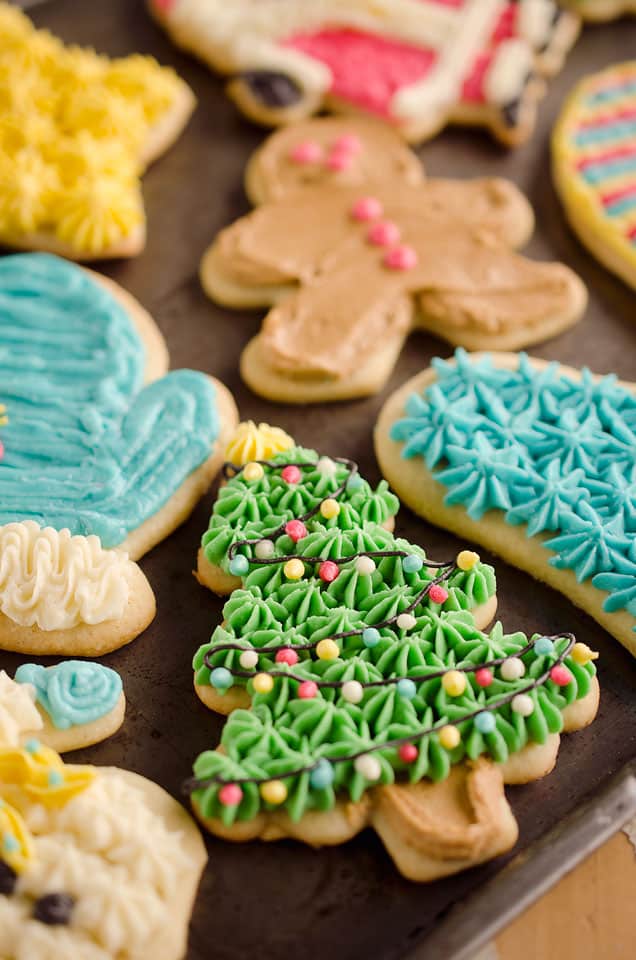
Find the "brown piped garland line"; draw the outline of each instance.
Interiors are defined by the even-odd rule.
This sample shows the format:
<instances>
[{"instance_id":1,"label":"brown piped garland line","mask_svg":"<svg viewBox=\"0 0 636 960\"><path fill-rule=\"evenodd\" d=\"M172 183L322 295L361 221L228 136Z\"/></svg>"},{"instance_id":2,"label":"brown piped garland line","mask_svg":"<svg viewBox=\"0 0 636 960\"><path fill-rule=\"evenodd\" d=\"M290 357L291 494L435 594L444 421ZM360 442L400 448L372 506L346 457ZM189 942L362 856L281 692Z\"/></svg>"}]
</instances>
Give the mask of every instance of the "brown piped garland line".
<instances>
[{"instance_id":1,"label":"brown piped garland line","mask_svg":"<svg viewBox=\"0 0 636 960\"><path fill-rule=\"evenodd\" d=\"M554 642L563 639L568 639L568 644L546 671L534 681L491 704L485 705L454 720L442 720L413 734L379 743L344 757L320 757L314 763L282 774L280 779L287 779L311 772L324 760L334 765L339 763L352 762L365 755L387 749L398 748L406 744L413 743L436 732L444 726L457 726L474 718L481 713L492 712L512 701L517 695L525 694L544 684L549 679L552 668L561 664L571 651L576 641L575 634L565 633L546 637ZM213 785L238 784L261 784L272 778L260 777L233 778L229 781L217 775L203 780L193 777L184 782L183 789L186 795ZM464 668L454 668L466 673L479 669L499 665L510 657L505 657L475 666ZM536 641L533 640L522 650L516 656L533 648ZM287 673L279 672L281 676L291 676ZM424 679L432 679L434 675L429 675ZM330 683L323 686L335 686ZM441 671L440 676L448 671Z\"/></svg>"}]
</instances>

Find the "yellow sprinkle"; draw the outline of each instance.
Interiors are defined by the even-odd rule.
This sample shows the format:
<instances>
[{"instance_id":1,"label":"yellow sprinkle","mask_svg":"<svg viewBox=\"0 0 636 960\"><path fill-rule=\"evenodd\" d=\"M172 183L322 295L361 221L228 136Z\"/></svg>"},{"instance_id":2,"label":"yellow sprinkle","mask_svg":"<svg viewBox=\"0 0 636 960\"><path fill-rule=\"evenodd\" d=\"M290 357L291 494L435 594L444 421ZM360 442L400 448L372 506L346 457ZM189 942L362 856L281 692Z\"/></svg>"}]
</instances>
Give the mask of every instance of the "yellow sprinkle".
<instances>
[{"instance_id":1,"label":"yellow sprinkle","mask_svg":"<svg viewBox=\"0 0 636 960\"><path fill-rule=\"evenodd\" d=\"M317 644L316 651L318 657L322 660L332 660L338 658L340 650L336 642L331 639L323 639Z\"/></svg>"},{"instance_id":2,"label":"yellow sprinkle","mask_svg":"<svg viewBox=\"0 0 636 960\"><path fill-rule=\"evenodd\" d=\"M340 512L340 505L334 498L327 498L320 504L320 512L323 518L327 519L331 519L337 516Z\"/></svg>"},{"instance_id":3,"label":"yellow sprinkle","mask_svg":"<svg viewBox=\"0 0 636 960\"><path fill-rule=\"evenodd\" d=\"M263 468L259 463L251 462L244 467L242 474L243 478L248 482L257 481L263 478L264 472Z\"/></svg>"},{"instance_id":4,"label":"yellow sprinkle","mask_svg":"<svg viewBox=\"0 0 636 960\"><path fill-rule=\"evenodd\" d=\"M261 796L265 802L276 805L284 803L287 798L288 792L284 783L279 780L273 780L261 784L260 789Z\"/></svg>"},{"instance_id":5,"label":"yellow sprinkle","mask_svg":"<svg viewBox=\"0 0 636 960\"><path fill-rule=\"evenodd\" d=\"M456 562L458 568L464 571L470 571L479 561L480 557L476 552L469 550L463 550L457 555Z\"/></svg>"},{"instance_id":6,"label":"yellow sprinkle","mask_svg":"<svg viewBox=\"0 0 636 960\"><path fill-rule=\"evenodd\" d=\"M304 564L301 560L294 558L286 562L283 568L283 571L286 578L292 580L299 580L304 576L305 570Z\"/></svg>"},{"instance_id":7,"label":"yellow sprinkle","mask_svg":"<svg viewBox=\"0 0 636 960\"><path fill-rule=\"evenodd\" d=\"M466 678L464 674L456 670L451 670L444 674L442 678L442 685L445 692L452 697L457 697L462 695L466 688Z\"/></svg>"},{"instance_id":8,"label":"yellow sprinkle","mask_svg":"<svg viewBox=\"0 0 636 960\"><path fill-rule=\"evenodd\" d=\"M461 740L461 736L459 731L455 725L444 725L439 731L438 735L440 744L444 749L449 750L455 749L459 744Z\"/></svg>"},{"instance_id":9,"label":"yellow sprinkle","mask_svg":"<svg viewBox=\"0 0 636 960\"><path fill-rule=\"evenodd\" d=\"M584 665L593 660L596 660L599 656L598 652L594 651L586 644L578 641L573 647L571 653L572 658L578 665Z\"/></svg>"},{"instance_id":10,"label":"yellow sprinkle","mask_svg":"<svg viewBox=\"0 0 636 960\"><path fill-rule=\"evenodd\" d=\"M267 694L273 689L274 681L270 675L266 673L259 673L252 679L253 688L256 693Z\"/></svg>"}]
</instances>

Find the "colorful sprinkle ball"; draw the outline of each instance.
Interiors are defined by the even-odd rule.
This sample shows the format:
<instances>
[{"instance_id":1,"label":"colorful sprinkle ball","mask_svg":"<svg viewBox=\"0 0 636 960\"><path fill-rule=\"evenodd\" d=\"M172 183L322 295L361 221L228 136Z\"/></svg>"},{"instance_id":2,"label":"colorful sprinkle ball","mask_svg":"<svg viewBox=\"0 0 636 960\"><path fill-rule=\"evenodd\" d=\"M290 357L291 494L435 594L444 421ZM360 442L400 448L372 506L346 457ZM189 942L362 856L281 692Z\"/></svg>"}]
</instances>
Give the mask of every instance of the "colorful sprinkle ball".
<instances>
[{"instance_id":1,"label":"colorful sprinkle ball","mask_svg":"<svg viewBox=\"0 0 636 960\"><path fill-rule=\"evenodd\" d=\"M372 557L362 556L355 561L355 568L358 574L365 576L371 575L376 569L376 564Z\"/></svg>"},{"instance_id":2,"label":"colorful sprinkle ball","mask_svg":"<svg viewBox=\"0 0 636 960\"><path fill-rule=\"evenodd\" d=\"M491 685L493 681L493 676L492 671L488 668L483 667L474 672L475 680L478 686L485 688Z\"/></svg>"},{"instance_id":3,"label":"colorful sprinkle ball","mask_svg":"<svg viewBox=\"0 0 636 960\"><path fill-rule=\"evenodd\" d=\"M340 650L336 642L331 639L323 639L316 645L316 653L319 659L324 660L332 660L338 658L340 654Z\"/></svg>"},{"instance_id":4,"label":"colorful sprinkle ball","mask_svg":"<svg viewBox=\"0 0 636 960\"><path fill-rule=\"evenodd\" d=\"M298 663L299 657L295 650L287 648L276 651L275 659L276 663L285 664L292 667Z\"/></svg>"},{"instance_id":5,"label":"colorful sprinkle ball","mask_svg":"<svg viewBox=\"0 0 636 960\"><path fill-rule=\"evenodd\" d=\"M410 743L406 743L401 745L398 751L398 755L403 762L411 764L417 760L419 752L416 746Z\"/></svg>"},{"instance_id":6,"label":"colorful sprinkle ball","mask_svg":"<svg viewBox=\"0 0 636 960\"><path fill-rule=\"evenodd\" d=\"M374 197L362 197L355 202L351 211L351 215L354 220L361 222L367 222L375 220L382 216L383 210L382 205L378 199Z\"/></svg>"},{"instance_id":7,"label":"colorful sprinkle ball","mask_svg":"<svg viewBox=\"0 0 636 960\"><path fill-rule=\"evenodd\" d=\"M349 476L348 480L346 485L348 490L353 490L357 489L362 485L363 481L362 477L361 477L357 472Z\"/></svg>"},{"instance_id":8,"label":"colorful sprinkle ball","mask_svg":"<svg viewBox=\"0 0 636 960\"><path fill-rule=\"evenodd\" d=\"M534 644L534 651L537 656L549 656L554 654L554 643L549 637L539 637Z\"/></svg>"},{"instance_id":9,"label":"colorful sprinkle ball","mask_svg":"<svg viewBox=\"0 0 636 960\"><path fill-rule=\"evenodd\" d=\"M414 248L407 245L397 245L387 252L383 261L384 265L390 269L401 271L413 269L418 264L418 257Z\"/></svg>"},{"instance_id":10,"label":"colorful sprinkle ball","mask_svg":"<svg viewBox=\"0 0 636 960\"><path fill-rule=\"evenodd\" d=\"M341 510L340 505L334 498L328 498L323 500L320 506L320 514L325 519L332 519L338 516Z\"/></svg>"},{"instance_id":11,"label":"colorful sprinkle ball","mask_svg":"<svg viewBox=\"0 0 636 960\"><path fill-rule=\"evenodd\" d=\"M397 224L391 221L379 221L371 226L367 233L367 238L368 242L376 246L386 247L391 246L399 242L400 236L400 230Z\"/></svg>"},{"instance_id":12,"label":"colorful sprinkle ball","mask_svg":"<svg viewBox=\"0 0 636 960\"><path fill-rule=\"evenodd\" d=\"M300 683L298 689L298 697L301 699L312 699L316 697L318 693L318 687L316 683L308 680Z\"/></svg>"},{"instance_id":13,"label":"colorful sprinkle ball","mask_svg":"<svg viewBox=\"0 0 636 960\"><path fill-rule=\"evenodd\" d=\"M344 699L348 702L354 704L360 703L364 695L364 689L361 683L355 680L351 680L344 683L341 689L341 693Z\"/></svg>"},{"instance_id":14,"label":"colorful sprinkle ball","mask_svg":"<svg viewBox=\"0 0 636 960\"><path fill-rule=\"evenodd\" d=\"M254 692L261 694L267 694L273 689L274 681L270 675L266 673L260 673L255 675L252 681Z\"/></svg>"},{"instance_id":15,"label":"colorful sprinkle ball","mask_svg":"<svg viewBox=\"0 0 636 960\"><path fill-rule=\"evenodd\" d=\"M285 802L287 798L288 792L287 788L283 782L279 780L271 780L260 785L260 792L261 796L265 802L274 805L279 805Z\"/></svg>"},{"instance_id":16,"label":"colorful sprinkle ball","mask_svg":"<svg viewBox=\"0 0 636 960\"><path fill-rule=\"evenodd\" d=\"M457 697L462 695L466 688L467 683L465 675L461 672L456 670L452 670L446 672L441 679L442 687L447 694L452 697Z\"/></svg>"},{"instance_id":17,"label":"colorful sprinkle ball","mask_svg":"<svg viewBox=\"0 0 636 960\"><path fill-rule=\"evenodd\" d=\"M289 521L285 524L284 531L295 544L307 536L307 529L305 525L301 520L295 519Z\"/></svg>"},{"instance_id":18,"label":"colorful sprinkle ball","mask_svg":"<svg viewBox=\"0 0 636 960\"><path fill-rule=\"evenodd\" d=\"M319 143L311 140L302 141L295 145L291 150L289 156L292 162L300 165L311 164L315 163L322 159L323 151Z\"/></svg>"},{"instance_id":19,"label":"colorful sprinkle ball","mask_svg":"<svg viewBox=\"0 0 636 960\"><path fill-rule=\"evenodd\" d=\"M5 450L3 443L0 440L0 460L2 460L4 456Z\"/></svg>"},{"instance_id":20,"label":"colorful sprinkle ball","mask_svg":"<svg viewBox=\"0 0 636 960\"><path fill-rule=\"evenodd\" d=\"M516 713L524 717L530 716L534 710L534 702L530 696L526 694L517 694L511 702L511 709Z\"/></svg>"},{"instance_id":21,"label":"colorful sprinkle ball","mask_svg":"<svg viewBox=\"0 0 636 960\"><path fill-rule=\"evenodd\" d=\"M479 561L480 557L476 552L469 550L463 550L457 555L456 564L459 569L463 571L470 571Z\"/></svg>"},{"instance_id":22,"label":"colorful sprinkle ball","mask_svg":"<svg viewBox=\"0 0 636 960\"><path fill-rule=\"evenodd\" d=\"M294 465L286 465L281 472L282 479L287 483L292 485L300 482L302 475L300 469Z\"/></svg>"},{"instance_id":23,"label":"colorful sprinkle ball","mask_svg":"<svg viewBox=\"0 0 636 960\"><path fill-rule=\"evenodd\" d=\"M572 676L569 670L563 665L555 665L550 671L550 678L557 686L566 686L572 681Z\"/></svg>"},{"instance_id":24,"label":"colorful sprinkle ball","mask_svg":"<svg viewBox=\"0 0 636 960\"><path fill-rule=\"evenodd\" d=\"M430 588L428 594L429 598L433 603L440 604L445 603L449 596L448 591L438 584L433 584Z\"/></svg>"},{"instance_id":25,"label":"colorful sprinkle ball","mask_svg":"<svg viewBox=\"0 0 636 960\"><path fill-rule=\"evenodd\" d=\"M402 558L402 567L405 573L417 573L422 569L424 562L422 558L415 554L410 554Z\"/></svg>"},{"instance_id":26,"label":"colorful sprinkle ball","mask_svg":"<svg viewBox=\"0 0 636 960\"><path fill-rule=\"evenodd\" d=\"M325 789L333 783L335 775L332 764L323 757L311 772L309 778L311 787L318 790Z\"/></svg>"},{"instance_id":27,"label":"colorful sprinkle ball","mask_svg":"<svg viewBox=\"0 0 636 960\"><path fill-rule=\"evenodd\" d=\"M447 750L453 750L459 745L461 738L460 733L456 726L448 724L440 728L438 735L440 745Z\"/></svg>"},{"instance_id":28,"label":"colorful sprinkle ball","mask_svg":"<svg viewBox=\"0 0 636 960\"><path fill-rule=\"evenodd\" d=\"M341 152L353 155L358 155L362 150L362 142L356 134L351 133L339 136L333 143L331 148L332 152Z\"/></svg>"},{"instance_id":29,"label":"colorful sprinkle ball","mask_svg":"<svg viewBox=\"0 0 636 960\"><path fill-rule=\"evenodd\" d=\"M241 788L238 784L224 784L218 792L218 798L220 803L225 806L237 806L240 804L243 797L243 792Z\"/></svg>"},{"instance_id":30,"label":"colorful sprinkle ball","mask_svg":"<svg viewBox=\"0 0 636 960\"><path fill-rule=\"evenodd\" d=\"M290 580L299 580L304 576L305 572L304 564L300 559L295 558L289 560L284 564L283 571L286 578Z\"/></svg>"},{"instance_id":31,"label":"colorful sprinkle ball","mask_svg":"<svg viewBox=\"0 0 636 960\"><path fill-rule=\"evenodd\" d=\"M323 582L328 583L335 581L339 574L339 567L335 562L327 560L320 563L318 571L318 575Z\"/></svg>"},{"instance_id":32,"label":"colorful sprinkle ball","mask_svg":"<svg viewBox=\"0 0 636 960\"><path fill-rule=\"evenodd\" d=\"M249 562L248 558L240 554L236 554L229 563L229 572L234 576L240 577L246 574L249 570Z\"/></svg>"},{"instance_id":33,"label":"colorful sprinkle ball","mask_svg":"<svg viewBox=\"0 0 636 960\"><path fill-rule=\"evenodd\" d=\"M368 627L363 631L362 636L363 644L370 649L374 648L381 640L381 636L378 630L373 627Z\"/></svg>"},{"instance_id":34,"label":"colorful sprinkle ball","mask_svg":"<svg viewBox=\"0 0 636 960\"><path fill-rule=\"evenodd\" d=\"M575 663L580 665L584 665L589 662L598 659L599 654L591 649L589 646L581 642L577 642L572 649L571 656Z\"/></svg>"},{"instance_id":35,"label":"colorful sprinkle ball","mask_svg":"<svg viewBox=\"0 0 636 960\"><path fill-rule=\"evenodd\" d=\"M217 690L224 691L230 688L233 684L233 679L232 675L228 669L224 667L215 667L210 674L210 684Z\"/></svg>"},{"instance_id":36,"label":"colorful sprinkle ball","mask_svg":"<svg viewBox=\"0 0 636 960\"><path fill-rule=\"evenodd\" d=\"M323 475L332 477L336 475L337 465L334 460L327 456L321 456L316 463L316 470Z\"/></svg>"},{"instance_id":37,"label":"colorful sprinkle ball","mask_svg":"<svg viewBox=\"0 0 636 960\"><path fill-rule=\"evenodd\" d=\"M246 650L239 656L239 662L242 668L247 669L252 669L256 667L258 663L258 655L256 651L252 650Z\"/></svg>"},{"instance_id":38,"label":"colorful sprinkle ball","mask_svg":"<svg viewBox=\"0 0 636 960\"><path fill-rule=\"evenodd\" d=\"M365 754L357 758L354 762L354 769L369 782L375 782L381 777L381 766L377 758L369 754Z\"/></svg>"},{"instance_id":39,"label":"colorful sprinkle ball","mask_svg":"<svg viewBox=\"0 0 636 960\"><path fill-rule=\"evenodd\" d=\"M410 630L414 628L417 624L417 620L412 614L406 613L401 613L396 620L396 624L399 629L404 630Z\"/></svg>"},{"instance_id":40,"label":"colorful sprinkle ball","mask_svg":"<svg viewBox=\"0 0 636 960\"><path fill-rule=\"evenodd\" d=\"M325 162L327 168L335 172L346 170L351 166L354 158L352 153L341 151L331 151Z\"/></svg>"},{"instance_id":41,"label":"colorful sprinkle ball","mask_svg":"<svg viewBox=\"0 0 636 960\"><path fill-rule=\"evenodd\" d=\"M489 734L495 731L496 721L494 716L491 712L483 711L474 716L474 723L477 730L483 734Z\"/></svg>"},{"instance_id":42,"label":"colorful sprinkle ball","mask_svg":"<svg viewBox=\"0 0 636 960\"><path fill-rule=\"evenodd\" d=\"M397 693L403 698L407 700L411 700L416 696L417 690L414 681L408 678L401 678L396 685Z\"/></svg>"},{"instance_id":43,"label":"colorful sprinkle ball","mask_svg":"<svg viewBox=\"0 0 636 960\"><path fill-rule=\"evenodd\" d=\"M63 783L64 779L63 775L60 771L56 770L51 770L48 772L47 781L49 786L59 786Z\"/></svg>"},{"instance_id":44,"label":"colorful sprinkle ball","mask_svg":"<svg viewBox=\"0 0 636 960\"><path fill-rule=\"evenodd\" d=\"M264 475L263 467L258 462L251 462L246 464L243 470L243 477L246 481L251 482L258 481L262 479Z\"/></svg>"},{"instance_id":45,"label":"colorful sprinkle ball","mask_svg":"<svg viewBox=\"0 0 636 960\"><path fill-rule=\"evenodd\" d=\"M268 539L263 539L256 544L254 550L256 559L265 560L270 559L274 556L275 548L274 542Z\"/></svg>"},{"instance_id":46,"label":"colorful sprinkle ball","mask_svg":"<svg viewBox=\"0 0 636 960\"><path fill-rule=\"evenodd\" d=\"M500 667L500 673L503 680L510 681L515 681L524 676L526 669L522 660L518 657L511 657L505 660L504 660Z\"/></svg>"}]
</instances>

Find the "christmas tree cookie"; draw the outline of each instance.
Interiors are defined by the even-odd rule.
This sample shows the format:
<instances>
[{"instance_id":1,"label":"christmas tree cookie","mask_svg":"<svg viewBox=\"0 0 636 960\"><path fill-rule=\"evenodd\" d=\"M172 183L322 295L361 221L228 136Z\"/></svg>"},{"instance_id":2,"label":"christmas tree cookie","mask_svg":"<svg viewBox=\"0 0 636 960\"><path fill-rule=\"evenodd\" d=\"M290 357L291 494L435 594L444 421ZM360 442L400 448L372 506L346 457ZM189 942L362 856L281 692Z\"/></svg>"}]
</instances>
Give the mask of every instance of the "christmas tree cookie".
<instances>
[{"instance_id":1,"label":"christmas tree cookie","mask_svg":"<svg viewBox=\"0 0 636 960\"><path fill-rule=\"evenodd\" d=\"M194 657L196 691L209 707L229 715L219 749L207 751L196 760L189 787L195 812L210 831L230 839L295 837L314 845L342 843L369 824L376 829L401 872L414 880L430 880L495 856L513 846L518 831L504 794L503 783L522 783L550 772L556 760L561 732L580 728L593 720L599 698L592 651L568 632L551 636L506 634L500 624L483 632L494 613L495 573L468 549L447 560L432 560L422 549L396 537L378 522L396 514L398 503L383 485L374 492L360 479L355 462L289 446L265 459L225 465L229 483L222 489L202 551L212 570L227 571L240 582L225 606L223 623Z\"/></svg>"},{"instance_id":2,"label":"christmas tree cookie","mask_svg":"<svg viewBox=\"0 0 636 960\"><path fill-rule=\"evenodd\" d=\"M383 472L409 506L432 522L489 547L514 565L555 587L592 616L636 655L636 387L610 376L601 377L520 354L477 355L458 351L453 361L435 360L431 367L404 384L385 404L376 427L376 450Z\"/></svg>"}]
</instances>

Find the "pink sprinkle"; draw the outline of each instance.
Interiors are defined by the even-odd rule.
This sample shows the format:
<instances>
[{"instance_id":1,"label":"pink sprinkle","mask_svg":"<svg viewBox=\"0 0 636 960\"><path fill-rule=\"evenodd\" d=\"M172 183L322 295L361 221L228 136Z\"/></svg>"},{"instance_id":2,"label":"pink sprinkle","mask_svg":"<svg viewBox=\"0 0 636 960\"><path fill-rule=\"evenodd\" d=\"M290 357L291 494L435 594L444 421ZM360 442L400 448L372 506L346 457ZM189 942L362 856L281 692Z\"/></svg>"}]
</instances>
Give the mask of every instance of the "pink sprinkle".
<instances>
[{"instance_id":1,"label":"pink sprinkle","mask_svg":"<svg viewBox=\"0 0 636 960\"><path fill-rule=\"evenodd\" d=\"M564 665L555 665L550 672L550 678L558 686L566 686L572 681L572 676L569 670Z\"/></svg>"},{"instance_id":2,"label":"pink sprinkle","mask_svg":"<svg viewBox=\"0 0 636 960\"><path fill-rule=\"evenodd\" d=\"M278 650L275 657L276 663L283 663L289 666L294 666L298 662L299 658L295 650L288 648Z\"/></svg>"},{"instance_id":3,"label":"pink sprinkle","mask_svg":"<svg viewBox=\"0 0 636 960\"><path fill-rule=\"evenodd\" d=\"M221 804L225 806L238 806L243 798L243 792L240 786L236 784L226 784L219 790L218 797Z\"/></svg>"},{"instance_id":4,"label":"pink sprinkle","mask_svg":"<svg viewBox=\"0 0 636 960\"><path fill-rule=\"evenodd\" d=\"M285 526L285 532L295 543L307 536L307 529L302 521L296 519L287 522Z\"/></svg>"},{"instance_id":5,"label":"pink sprinkle","mask_svg":"<svg viewBox=\"0 0 636 960\"><path fill-rule=\"evenodd\" d=\"M0 460L2 460L4 456L5 450L3 443L0 440Z\"/></svg>"},{"instance_id":6,"label":"pink sprinkle","mask_svg":"<svg viewBox=\"0 0 636 960\"><path fill-rule=\"evenodd\" d=\"M287 465L281 472L281 476L283 480L289 484L297 484L301 479L301 471L296 465Z\"/></svg>"},{"instance_id":7,"label":"pink sprinkle","mask_svg":"<svg viewBox=\"0 0 636 960\"><path fill-rule=\"evenodd\" d=\"M159 10L166 13L169 12L174 5L177 0L153 0L155 7Z\"/></svg>"},{"instance_id":8,"label":"pink sprinkle","mask_svg":"<svg viewBox=\"0 0 636 960\"><path fill-rule=\"evenodd\" d=\"M474 675L478 686L485 688L491 685L493 681L493 675L490 669L484 667L477 670Z\"/></svg>"},{"instance_id":9,"label":"pink sprinkle","mask_svg":"<svg viewBox=\"0 0 636 960\"><path fill-rule=\"evenodd\" d=\"M448 593L442 586L438 584L434 584L429 591L429 597L433 603L442 604L448 599Z\"/></svg>"},{"instance_id":10,"label":"pink sprinkle","mask_svg":"<svg viewBox=\"0 0 636 960\"><path fill-rule=\"evenodd\" d=\"M338 576L340 571L338 565L332 561L325 561L320 564L318 572L320 577L324 582L329 583L333 582Z\"/></svg>"},{"instance_id":11,"label":"pink sprinkle","mask_svg":"<svg viewBox=\"0 0 636 960\"><path fill-rule=\"evenodd\" d=\"M378 199L374 197L362 197L354 203L351 212L352 219L362 222L370 221L378 219L383 214L383 209L382 205Z\"/></svg>"},{"instance_id":12,"label":"pink sprinkle","mask_svg":"<svg viewBox=\"0 0 636 960\"><path fill-rule=\"evenodd\" d=\"M391 269L403 271L412 269L418 264L418 257L414 248L407 245L400 245L388 251L384 259L384 265Z\"/></svg>"},{"instance_id":13,"label":"pink sprinkle","mask_svg":"<svg viewBox=\"0 0 636 960\"><path fill-rule=\"evenodd\" d=\"M318 687L316 683L312 681L304 681L299 685L298 692L298 697L301 699L311 699L315 698L318 692Z\"/></svg>"},{"instance_id":14,"label":"pink sprinkle","mask_svg":"<svg viewBox=\"0 0 636 960\"><path fill-rule=\"evenodd\" d=\"M399 751L399 756L402 761L406 763L413 763L418 758L419 752L416 746L410 743L407 743L400 746Z\"/></svg>"},{"instance_id":15,"label":"pink sprinkle","mask_svg":"<svg viewBox=\"0 0 636 960\"><path fill-rule=\"evenodd\" d=\"M361 152L363 147L361 140L356 134L346 134L337 138L332 145L332 153L347 153L355 156Z\"/></svg>"},{"instance_id":16,"label":"pink sprinkle","mask_svg":"<svg viewBox=\"0 0 636 960\"><path fill-rule=\"evenodd\" d=\"M400 229L393 221L382 221L372 225L369 229L367 235L368 241L374 245L379 246L391 246L399 242L400 236Z\"/></svg>"},{"instance_id":17,"label":"pink sprinkle","mask_svg":"<svg viewBox=\"0 0 636 960\"><path fill-rule=\"evenodd\" d=\"M335 172L346 170L351 166L354 158L352 154L338 151L331 151L325 162L326 167Z\"/></svg>"},{"instance_id":18,"label":"pink sprinkle","mask_svg":"<svg viewBox=\"0 0 636 960\"><path fill-rule=\"evenodd\" d=\"M295 145L291 150L289 154L290 159L295 163L300 165L316 163L322 158L323 154L322 148L318 142L309 140L303 141Z\"/></svg>"}]
</instances>

